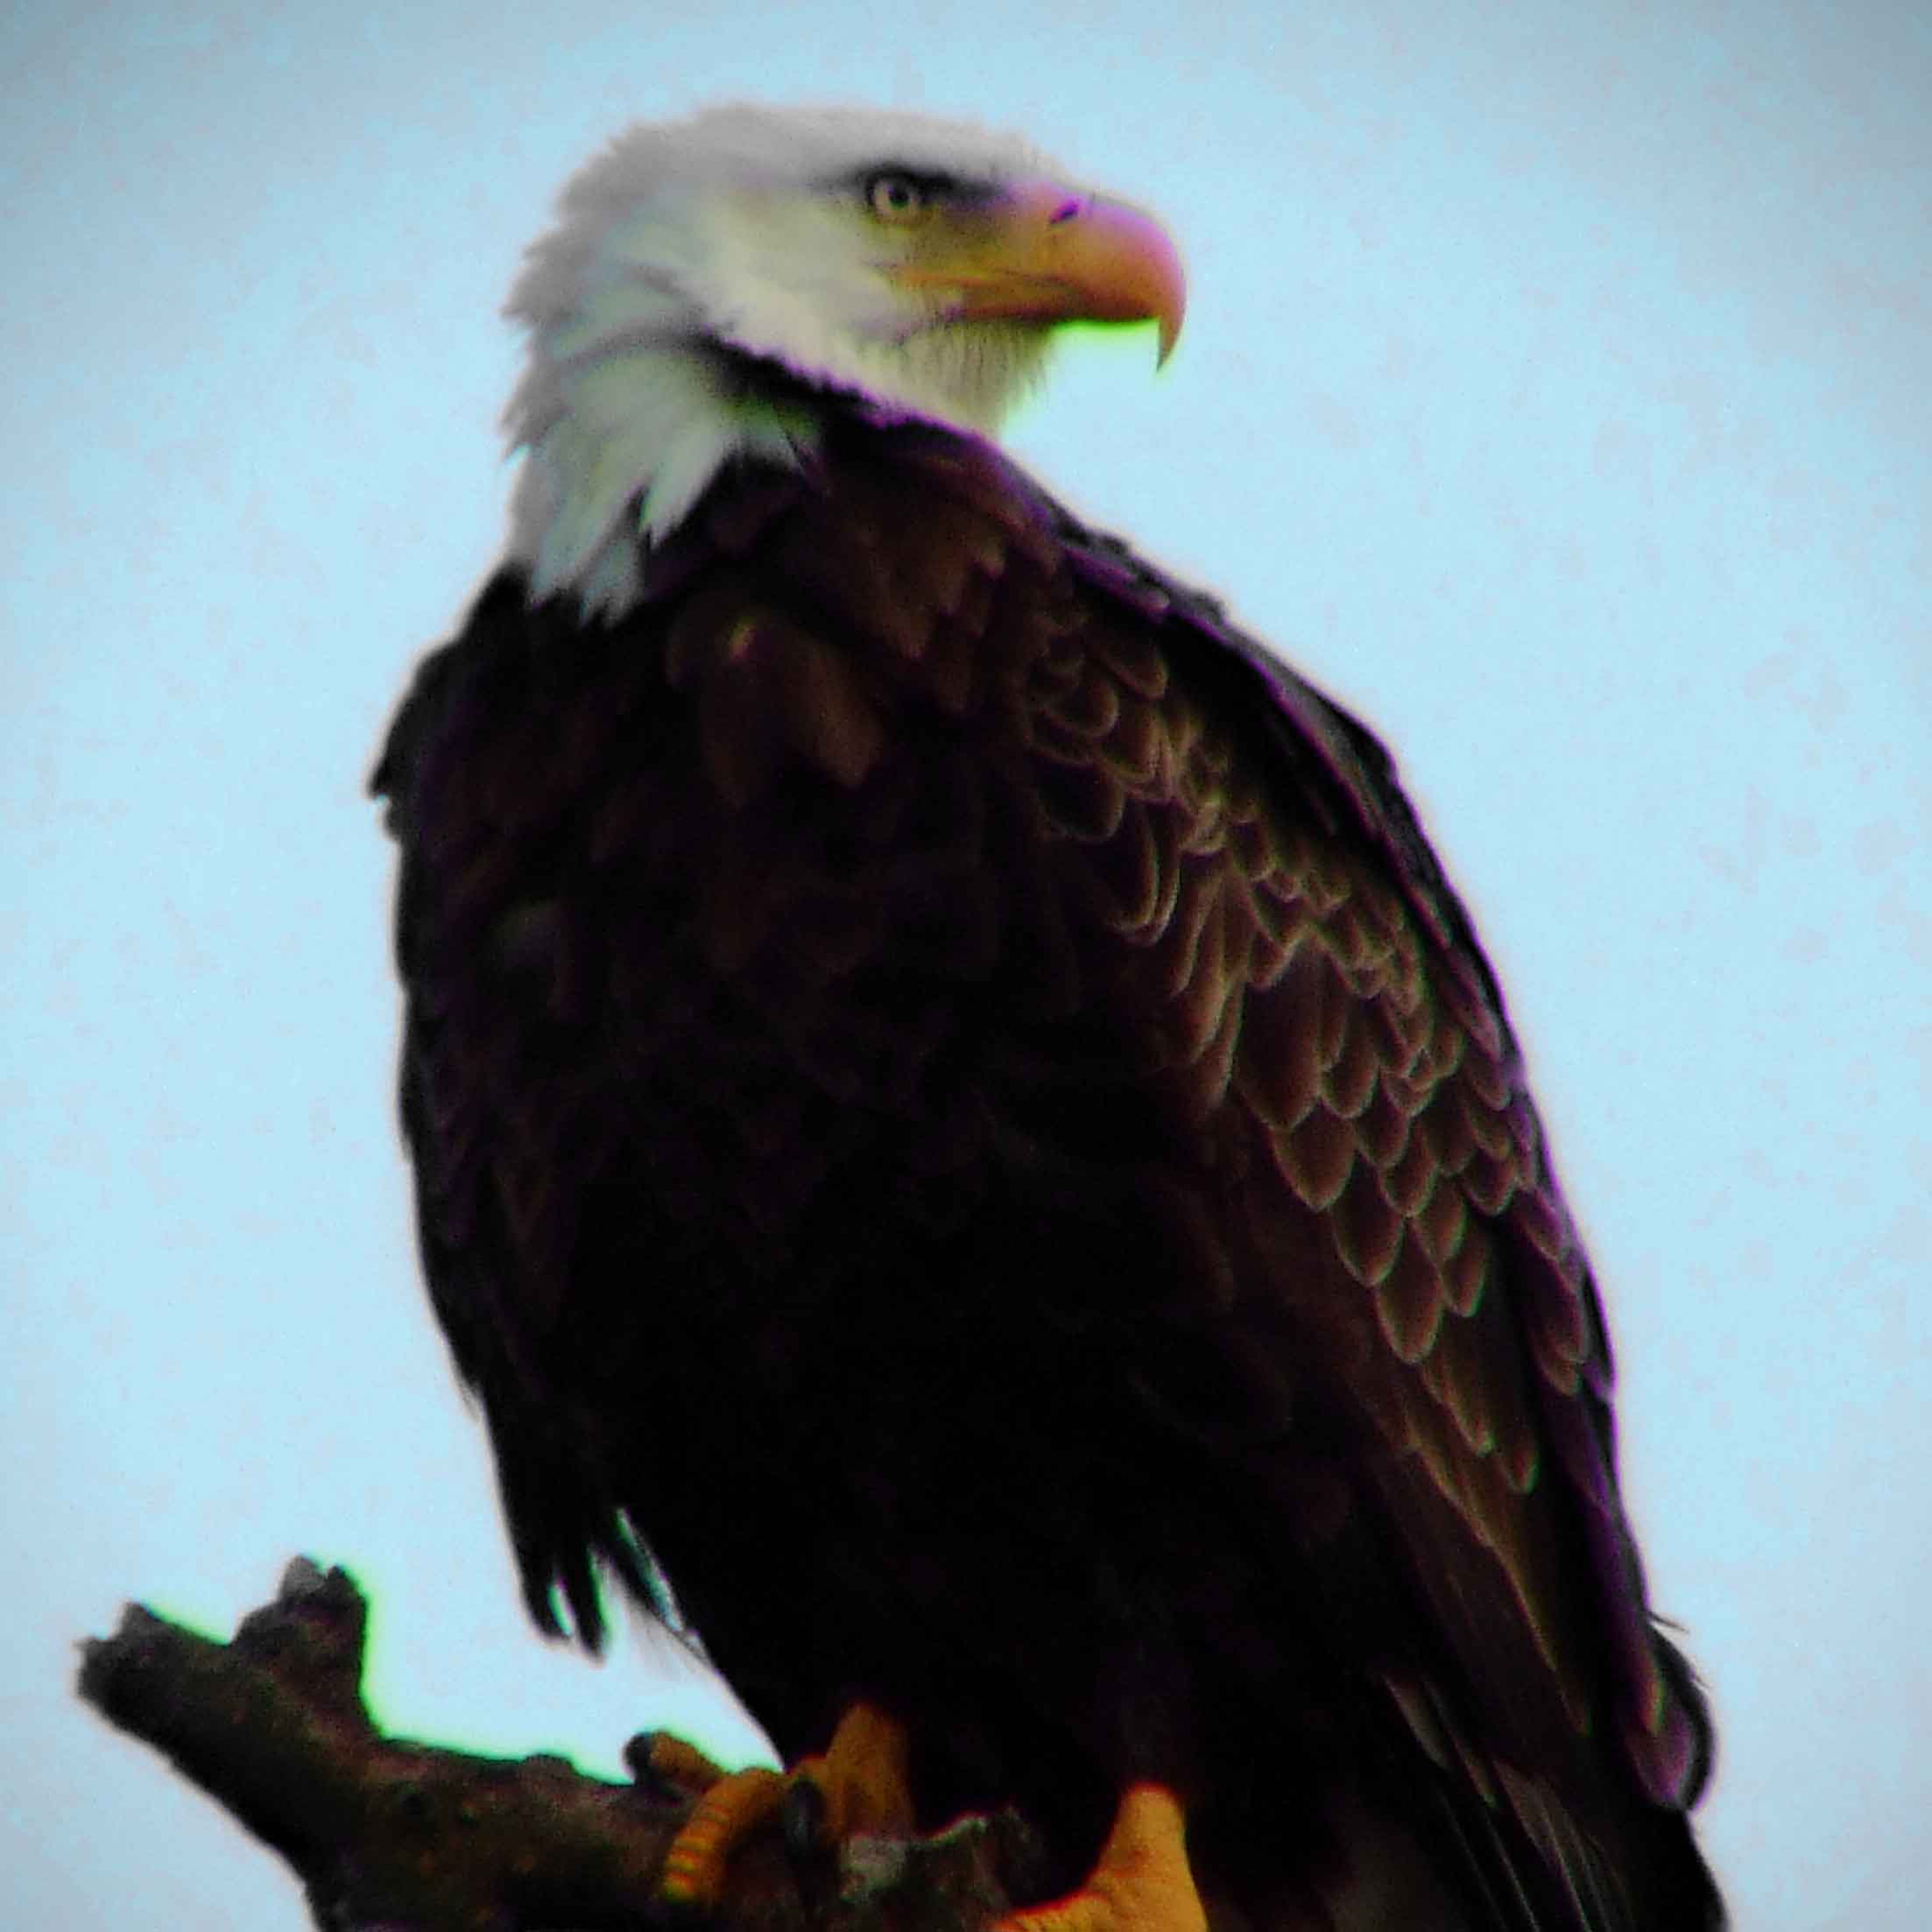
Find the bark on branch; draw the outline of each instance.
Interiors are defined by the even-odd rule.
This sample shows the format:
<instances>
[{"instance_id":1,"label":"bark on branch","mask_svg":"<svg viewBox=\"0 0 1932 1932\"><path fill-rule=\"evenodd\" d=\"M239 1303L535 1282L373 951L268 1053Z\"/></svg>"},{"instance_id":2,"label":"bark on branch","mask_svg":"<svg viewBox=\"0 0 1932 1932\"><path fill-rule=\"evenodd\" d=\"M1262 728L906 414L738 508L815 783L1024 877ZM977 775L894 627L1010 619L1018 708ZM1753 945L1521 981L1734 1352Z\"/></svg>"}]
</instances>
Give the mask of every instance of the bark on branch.
<instances>
[{"instance_id":1,"label":"bark on branch","mask_svg":"<svg viewBox=\"0 0 1932 1932\"><path fill-rule=\"evenodd\" d=\"M647 1770L648 1737L633 1739L624 1753L637 1781L623 1786L585 1776L561 1757L493 1759L377 1734L360 1696L367 1604L349 1575L299 1559L289 1566L276 1600L247 1616L225 1646L130 1605L116 1634L84 1644L80 1693L117 1728L151 1745L296 1870L317 1926L342 1932L527 1932L670 1926L677 1916L656 1897L659 1870L689 1799L659 1785ZM740 1849L716 1924L723 1932L977 1932L1026 1892L1038 1847L1024 1822L1011 1814L967 1820L928 1839L857 1840L817 1861L790 1857L776 1828Z\"/></svg>"}]
</instances>

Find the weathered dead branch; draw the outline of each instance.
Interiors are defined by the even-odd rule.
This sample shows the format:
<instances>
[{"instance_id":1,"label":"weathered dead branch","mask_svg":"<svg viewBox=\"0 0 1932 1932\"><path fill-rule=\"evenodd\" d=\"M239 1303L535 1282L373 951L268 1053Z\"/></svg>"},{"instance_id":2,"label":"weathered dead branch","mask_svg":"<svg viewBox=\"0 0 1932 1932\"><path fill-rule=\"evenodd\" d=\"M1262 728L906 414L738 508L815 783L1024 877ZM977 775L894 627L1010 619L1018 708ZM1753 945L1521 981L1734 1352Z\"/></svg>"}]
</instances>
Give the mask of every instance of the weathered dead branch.
<instances>
[{"instance_id":1,"label":"weathered dead branch","mask_svg":"<svg viewBox=\"0 0 1932 1932\"><path fill-rule=\"evenodd\" d=\"M317 1925L337 1932L527 1932L667 1926L678 1916L657 1897L658 1870L689 1802L650 1777L645 1736L625 1750L638 1780L624 1786L584 1775L557 1756L498 1760L377 1734L360 1696L367 1605L349 1575L300 1560L290 1565L276 1600L246 1617L228 1645L199 1636L130 1604L116 1633L83 1645L81 1694L119 1729L152 1745L298 1872ZM974 1932L1003 1913L1037 1853L1026 1826L1012 1814L967 1820L933 1838L853 1841L836 1859L790 1856L776 1827L741 1848L716 1926L723 1932Z\"/></svg>"}]
</instances>

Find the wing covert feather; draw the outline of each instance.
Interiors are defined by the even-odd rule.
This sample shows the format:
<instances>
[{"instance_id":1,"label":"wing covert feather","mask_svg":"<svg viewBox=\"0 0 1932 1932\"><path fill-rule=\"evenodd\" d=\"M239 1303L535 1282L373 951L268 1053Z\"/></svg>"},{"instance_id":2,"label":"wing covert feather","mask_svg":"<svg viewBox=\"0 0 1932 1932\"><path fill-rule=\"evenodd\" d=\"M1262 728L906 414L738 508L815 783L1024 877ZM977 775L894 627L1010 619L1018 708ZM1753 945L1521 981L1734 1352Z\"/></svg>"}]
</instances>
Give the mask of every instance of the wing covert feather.
<instances>
[{"instance_id":1,"label":"wing covert feather","mask_svg":"<svg viewBox=\"0 0 1932 1932\"><path fill-rule=\"evenodd\" d=\"M1157 712L1088 701L1089 758L1125 794L1120 811L1060 829L1096 842L1096 870L1128 864L1134 936L1165 957L1172 1012L1163 1037L1182 1067L1207 1037L1195 1015L1211 1009L1234 1043L1198 1100L1202 1111L1230 1107L1252 1125L1282 1186L1271 1213L1318 1216L1339 1268L1311 1294L1353 1283L1355 1329L1330 1357L1390 1453L1384 1524L1421 1572L1446 1560L1464 1574L1463 1595L1438 1604L1471 1675L1493 1676L1527 1640L1547 1667L1549 1694L1579 1731L1601 1717L1622 1736L1639 1780L1656 1802L1688 1804L1708 1767L1708 1731L1689 1675L1653 1629L1615 1482L1608 1397L1612 1365L1594 1283L1553 1173L1494 977L1375 739L1226 622L1212 602L1167 582L1120 546L1061 516L1070 564L1096 609L1089 668L1118 650L1122 607L1149 616L1139 643L1159 642L1175 694ZM1137 734L1130 758L1111 742L1127 716ZM1140 828L1178 820L1175 834L1154 842ZM1062 711L1054 755L1072 758Z\"/></svg>"}]
</instances>

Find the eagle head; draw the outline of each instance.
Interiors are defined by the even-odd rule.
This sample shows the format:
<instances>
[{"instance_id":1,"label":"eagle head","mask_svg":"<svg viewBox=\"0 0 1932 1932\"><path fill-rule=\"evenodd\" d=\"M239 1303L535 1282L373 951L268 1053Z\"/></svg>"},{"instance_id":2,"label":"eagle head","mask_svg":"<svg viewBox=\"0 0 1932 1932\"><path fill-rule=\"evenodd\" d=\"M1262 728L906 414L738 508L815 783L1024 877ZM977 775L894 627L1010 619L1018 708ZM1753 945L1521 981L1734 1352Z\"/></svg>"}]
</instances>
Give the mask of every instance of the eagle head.
<instances>
[{"instance_id":1,"label":"eagle head","mask_svg":"<svg viewBox=\"0 0 1932 1932\"><path fill-rule=\"evenodd\" d=\"M512 443L528 453L513 508L511 554L528 569L538 597L575 587L587 609L617 614L638 596L639 544L673 529L723 464L737 456L789 462L811 448L826 409L851 402L991 432L1040 373L1056 324L1155 321L1163 359L1179 332L1185 299L1179 260L1163 231L1138 208L1077 188L1027 146L965 124L896 114L737 106L625 132L568 184L554 227L532 247L508 309L529 333L529 363L505 417Z\"/></svg>"}]
</instances>

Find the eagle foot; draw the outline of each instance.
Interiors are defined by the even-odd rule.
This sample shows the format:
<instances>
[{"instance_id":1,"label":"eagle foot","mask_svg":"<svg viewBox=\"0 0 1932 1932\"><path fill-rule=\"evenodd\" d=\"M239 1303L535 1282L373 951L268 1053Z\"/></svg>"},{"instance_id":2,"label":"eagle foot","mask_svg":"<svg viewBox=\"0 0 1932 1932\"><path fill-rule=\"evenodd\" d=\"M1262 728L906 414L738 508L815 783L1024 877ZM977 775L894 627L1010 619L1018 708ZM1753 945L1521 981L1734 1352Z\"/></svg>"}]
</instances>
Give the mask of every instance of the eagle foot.
<instances>
[{"instance_id":1,"label":"eagle foot","mask_svg":"<svg viewBox=\"0 0 1932 1932\"><path fill-rule=\"evenodd\" d=\"M1009 1915L999 1921L995 1932L1206 1932L1207 1921L1185 1850L1184 1815L1174 1795L1160 1786L1146 1782L1125 1791L1090 1876L1079 1889L1057 1900Z\"/></svg>"},{"instance_id":2,"label":"eagle foot","mask_svg":"<svg viewBox=\"0 0 1932 1932\"><path fill-rule=\"evenodd\" d=\"M652 1731L637 1734L624 1748L624 1761L637 1780L653 1794L666 1800L696 1800L729 1773L691 1742L669 1731Z\"/></svg>"},{"instance_id":3,"label":"eagle foot","mask_svg":"<svg viewBox=\"0 0 1932 1932\"><path fill-rule=\"evenodd\" d=\"M686 1741L664 1732L652 1735L644 1758L652 1778L692 1795L695 1806L667 1851L657 1889L666 1903L705 1913L715 1909L722 1897L732 1851L775 1818L794 1854L835 1846L858 1834L907 1837L916 1826L906 1773L906 1748L904 1727L873 1706L857 1702L846 1710L825 1752L803 1759L786 1775L762 1766L726 1773Z\"/></svg>"}]
</instances>

